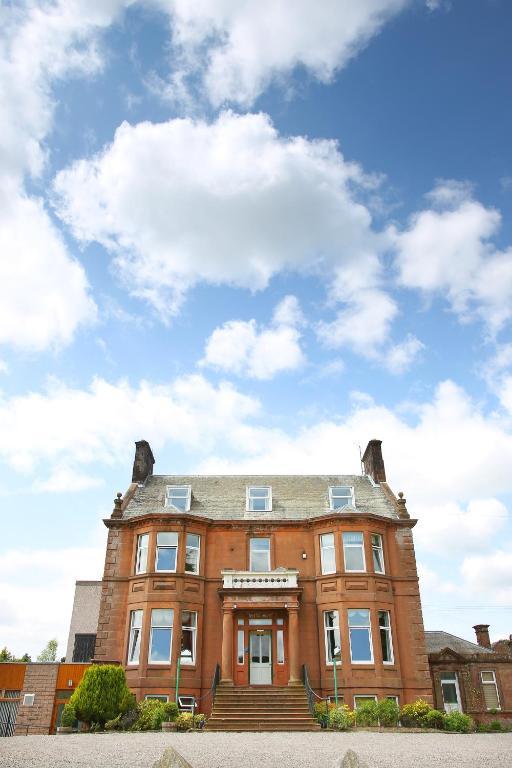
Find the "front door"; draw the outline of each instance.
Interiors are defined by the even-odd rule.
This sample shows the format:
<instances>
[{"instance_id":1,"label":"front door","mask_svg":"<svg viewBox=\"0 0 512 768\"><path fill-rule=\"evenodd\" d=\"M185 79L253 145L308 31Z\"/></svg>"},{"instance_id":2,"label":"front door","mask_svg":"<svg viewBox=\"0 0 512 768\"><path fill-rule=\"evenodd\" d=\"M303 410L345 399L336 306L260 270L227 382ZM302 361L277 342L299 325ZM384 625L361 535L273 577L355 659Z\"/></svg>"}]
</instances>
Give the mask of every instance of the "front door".
<instances>
[{"instance_id":1,"label":"front door","mask_svg":"<svg viewBox=\"0 0 512 768\"><path fill-rule=\"evenodd\" d=\"M272 671L271 642L272 636L270 632L250 632L250 685L268 685L272 684Z\"/></svg>"},{"instance_id":2,"label":"front door","mask_svg":"<svg viewBox=\"0 0 512 768\"><path fill-rule=\"evenodd\" d=\"M441 686L442 690L444 707L446 712L457 711L462 711L458 682L456 673L444 673L441 678Z\"/></svg>"}]
</instances>

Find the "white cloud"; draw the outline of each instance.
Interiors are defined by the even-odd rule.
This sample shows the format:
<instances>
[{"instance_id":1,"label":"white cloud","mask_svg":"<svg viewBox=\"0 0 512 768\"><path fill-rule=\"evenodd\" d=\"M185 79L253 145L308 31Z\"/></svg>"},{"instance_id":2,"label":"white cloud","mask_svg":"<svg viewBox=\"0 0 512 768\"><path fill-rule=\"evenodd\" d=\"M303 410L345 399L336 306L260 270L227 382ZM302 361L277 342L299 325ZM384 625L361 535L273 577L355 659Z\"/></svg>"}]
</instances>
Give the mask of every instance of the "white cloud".
<instances>
[{"instance_id":1,"label":"white cloud","mask_svg":"<svg viewBox=\"0 0 512 768\"><path fill-rule=\"evenodd\" d=\"M383 355L383 363L391 373L398 374L405 372L411 365L425 346L418 338L410 333L403 341L390 347Z\"/></svg>"},{"instance_id":2,"label":"white cloud","mask_svg":"<svg viewBox=\"0 0 512 768\"><path fill-rule=\"evenodd\" d=\"M461 570L468 590L474 595L484 595L490 604L497 603L512 605L512 554L509 548L505 550L499 549L488 554L472 556L464 559Z\"/></svg>"},{"instance_id":3,"label":"white cloud","mask_svg":"<svg viewBox=\"0 0 512 768\"><path fill-rule=\"evenodd\" d=\"M276 307L271 326L258 328L257 320L242 321L232 320L215 329L207 341L201 365L212 367L227 372L267 381L283 371L298 369L306 361L300 346L301 335L296 326L303 321L299 303L295 296L287 296Z\"/></svg>"},{"instance_id":4,"label":"white cloud","mask_svg":"<svg viewBox=\"0 0 512 768\"><path fill-rule=\"evenodd\" d=\"M470 189L465 183L443 182L429 195L436 207L416 213L410 220L408 228L401 232L392 228L390 232L397 253L396 260L400 283L406 287L422 290L426 295L443 294L462 321L478 316L483 319L492 333L497 333L512 316L512 247L502 251L493 246L492 239L498 232L502 217L497 210L486 207L470 196Z\"/></svg>"},{"instance_id":5,"label":"white cloud","mask_svg":"<svg viewBox=\"0 0 512 768\"><path fill-rule=\"evenodd\" d=\"M167 90L179 98L187 95L187 77L199 75L211 103L218 107L228 100L249 107L267 86L274 82L280 83L297 68L301 66L321 82L328 82L382 27L386 21L405 7L410 0L324 0L320 3L313 0L260 0L257 4L249 0L204 0L200 3L191 3L186 0L158 0L159 6L171 15L173 47L172 61L181 60L181 66L171 79Z\"/></svg>"},{"instance_id":6,"label":"white cloud","mask_svg":"<svg viewBox=\"0 0 512 768\"><path fill-rule=\"evenodd\" d=\"M244 439L245 419L258 413L258 401L240 393L228 384L212 385L201 376L184 376L168 385L157 386L143 381L135 388L124 381L112 384L102 379L95 379L88 389L73 389L57 381L50 382L47 391L0 399L0 431L10 437L0 445L0 457L17 472L38 473L38 483L46 482L40 475L42 465L47 471L46 490L61 490L57 487L82 467L92 467L88 474L130 456L132 442L143 434L157 446L171 439L184 448L208 451L224 441L236 448Z\"/></svg>"},{"instance_id":7,"label":"white cloud","mask_svg":"<svg viewBox=\"0 0 512 768\"><path fill-rule=\"evenodd\" d=\"M0 309L0 344L9 344L13 346L41 350L50 346L69 343L80 325L94 321L96 314L96 307L90 295L87 280L82 266L68 255L64 242L56 229L52 224L40 200L26 196L20 192L9 195L9 186L0 192L0 252L2 256L2 279Z\"/></svg>"},{"instance_id":8,"label":"white cloud","mask_svg":"<svg viewBox=\"0 0 512 768\"><path fill-rule=\"evenodd\" d=\"M503 529L508 521L508 511L504 504L495 498L473 499L465 509L459 504L453 501L416 507L417 513L424 524L418 526L415 536L417 543L424 549L434 553L443 551L449 554L471 551L481 551L486 544L491 543L496 534Z\"/></svg>"},{"instance_id":9,"label":"white cloud","mask_svg":"<svg viewBox=\"0 0 512 768\"><path fill-rule=\"evenodd\" d=\"M54 104L50 93L53 81L73 73L92 74L101 66L97 34L107 26L126 3L119 0L61 0L57 2L28 2L3 6L0 10L0 183L0 250L2 254L2 298L0 316L0 342L36 349L69 342L78 326L95 318L95 307L90 297L83 269L69 255L41 200L24 193L23 182L26 175L40 176L46 162L47 152L44 142L52 128Z\"/></svg>"},{"instance_id":10,"label":"white cloud","mask_svg":"<svg viewBox=\"0 0 512 768\"><path fill-rule=\"evenodd\" d=\"M398 313L398 309L393 299L381 290L373 289L361 289L350 298L350 291L346 293L348 306L338 312L334 322L320 322L317 329L319 338L327 347L334 348L349 346L359 354L369 357L377 357L377 350L388 339L393 321Z\"/></svg>"},{"instance_id":11,"label":"white cloud","mask_svg":"<svg viewBox=\"0 0 512 768\"><path fill-rule=\"evenodd\" d=\"M132 292L149 300L165 319L178 311L187 290L197 283L228 284L252 290L264 289L273 276L286 269L331 278L341 269L346 283L359 284L363 275L368 276L365 287L376 290L380 278L379 249L384 245L381 237L373 233L370 212L356 197L364 193L369 182L358 165L346 162L333 141L281 137L265 114L238 115L225 111L213 124L181 118L159 124L143 123L133 126L124 123L116 132L113 143L90 160L81 160L56 176L55 185L57 211L81 242L98 241L115 254L117 268Z\"/></svg>"}]
</instances>

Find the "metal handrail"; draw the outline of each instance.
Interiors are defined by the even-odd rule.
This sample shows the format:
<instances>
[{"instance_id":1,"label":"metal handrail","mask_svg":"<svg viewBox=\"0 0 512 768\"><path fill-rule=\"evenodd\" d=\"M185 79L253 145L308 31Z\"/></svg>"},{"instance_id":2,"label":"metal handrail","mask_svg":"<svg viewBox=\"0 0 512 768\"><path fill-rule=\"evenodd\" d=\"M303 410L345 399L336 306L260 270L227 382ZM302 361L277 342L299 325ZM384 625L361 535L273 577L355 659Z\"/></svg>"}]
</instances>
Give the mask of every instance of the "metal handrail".
<instances>
[{"instance_id":1,"label":"metal handrail","mask_svg":"<svg viewBox=\"0 0 512 768\"><path fill-rule=\"evenodd\" d=\"M308 673L307 666L305 663L302 668L303 674L303 681L305 689L308 702L308 706L311 714L314 715L314 700L315 698L321 701L326 701L326 715L328 718L328 709L330 701L330 697L324 697L316 693L314 689L311 686Z\"/></svg>"},{"instance_id":2,"label":"metal handrail","mask_svg":"<svg viewBox=\"0 0 512 768\"><path fill-rule=\"evenodd\" d=\"M217 686L220 680L220 666L217 662L215 669L214 674L211 685L208 691L200 697L196 699L194 696L192 706L192 726L194 729L195 719L194 721L195 715L196 704L200 702L204 699L211 695L212 697L212 708L215 700Z\"/></svg>"}]
</instances>

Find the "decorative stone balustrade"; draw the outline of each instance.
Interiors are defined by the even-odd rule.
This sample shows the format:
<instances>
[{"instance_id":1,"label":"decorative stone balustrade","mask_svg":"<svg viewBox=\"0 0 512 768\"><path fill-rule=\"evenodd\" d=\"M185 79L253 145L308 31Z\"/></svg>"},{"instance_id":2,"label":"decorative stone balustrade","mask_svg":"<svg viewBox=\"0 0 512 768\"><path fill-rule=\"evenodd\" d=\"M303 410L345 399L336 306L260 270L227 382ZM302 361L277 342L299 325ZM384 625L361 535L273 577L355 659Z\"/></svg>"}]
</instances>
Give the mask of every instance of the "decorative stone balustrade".
<instances>
[{"instance_id":1,"label":"decorative stone balustrade","mask_svg":"<svg viewBox=\"0 0 512 768\"><path fill-rule=\"evenodd\" d=\"M221 574L223 578L223 587L230 589L283 589L298 588L297 580L299 571L295 569L280 568L273 571L258 572L248 571L222 570Z\"/></svg>"}]
</instances>

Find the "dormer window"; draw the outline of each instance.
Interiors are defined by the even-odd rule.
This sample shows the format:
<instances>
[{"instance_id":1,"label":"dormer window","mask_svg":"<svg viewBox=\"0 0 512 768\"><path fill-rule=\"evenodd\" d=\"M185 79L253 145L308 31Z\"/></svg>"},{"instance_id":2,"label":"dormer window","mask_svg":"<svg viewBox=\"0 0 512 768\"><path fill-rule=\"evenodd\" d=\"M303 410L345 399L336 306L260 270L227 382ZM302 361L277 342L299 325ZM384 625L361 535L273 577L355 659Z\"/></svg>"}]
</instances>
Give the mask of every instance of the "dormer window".
<instances>
[{"instance_id":1,"label":"dormer window","mask_svg":"<svg viewBox=\"0 0 512 768\"><path fill-rule=\"evenodd\" d=\"M348 506L355 507L354 492L353 487L347 486L330 486L329 491L330 509L339 511Z\"/></svg>"},{"instance_id":2,"label":"dormer window","mask_svg":"<svg viewBox=\"0 0 512 768\"><path fill-rule=\"evenodd\" d=\"M191 492L191 485L171 485L166 487L166 493L165 506L170 507L179 512L186 512L190 510Z\"/></svg>"},{"instance_id":3,"label":"dormer window","mask_svg":"<svg viewBox=\"0 0 512 768\"><path fill-rule=\"evenodd\" d=\"M257 487L251 486L247 488L246 507L247 511L270 511L272 508L272 490L270 486L266 487Z\"/></svg>"}]
</instances>

